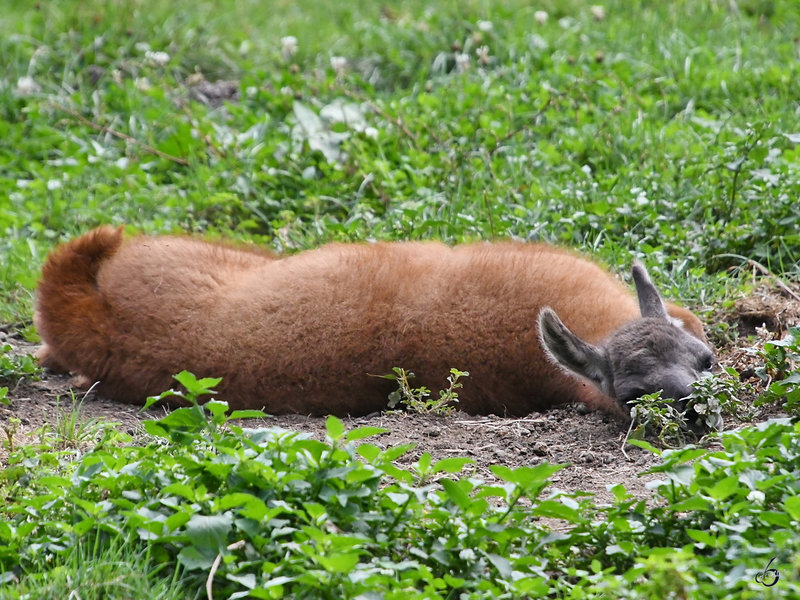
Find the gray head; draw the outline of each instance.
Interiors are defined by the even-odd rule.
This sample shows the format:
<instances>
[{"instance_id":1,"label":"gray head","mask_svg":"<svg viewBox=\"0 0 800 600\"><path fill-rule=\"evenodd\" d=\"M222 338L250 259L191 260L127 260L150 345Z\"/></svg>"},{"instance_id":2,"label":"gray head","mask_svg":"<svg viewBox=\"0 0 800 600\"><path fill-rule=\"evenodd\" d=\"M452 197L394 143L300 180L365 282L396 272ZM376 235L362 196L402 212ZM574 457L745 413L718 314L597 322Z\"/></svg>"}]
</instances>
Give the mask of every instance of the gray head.
<instances>
[{"instance_id":1,"label":"gray head","mask_svg":"<svg viewBox=\"0 0 800 600\"><path fill-rule=\"evenodd\" d=\"M664 303L642 264L637 262L633 267L633 275L642 317L625 324L600 346L589 344L572 333L549 306L541 310L539 317L539 329L542 345L551 361L565 369L591 381L603 392L623 404L642 395L663 390L662 397L680 400L692 393L692 383L698 380L713 365L713 354L706 344L683 328L681 322L670 317Z\"/></svg>"}]
</instances>

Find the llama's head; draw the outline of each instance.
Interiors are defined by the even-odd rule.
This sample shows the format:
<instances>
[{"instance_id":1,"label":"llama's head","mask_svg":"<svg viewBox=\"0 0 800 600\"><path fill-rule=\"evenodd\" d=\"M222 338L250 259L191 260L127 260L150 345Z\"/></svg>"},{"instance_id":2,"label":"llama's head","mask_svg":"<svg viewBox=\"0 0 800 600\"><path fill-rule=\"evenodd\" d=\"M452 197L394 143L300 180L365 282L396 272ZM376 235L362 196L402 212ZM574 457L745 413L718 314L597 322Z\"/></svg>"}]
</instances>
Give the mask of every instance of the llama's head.
<instances>
[{"instance_id":1,"label":"llama's head","mask_svg":"<svg viewBox=\"0 0 800 600\"><path fill-rule=\"evenodd\" d=\"M634 263L633 275L642 317L627 323L611 335L603 344L598 346L587 343L571 332L551 308L543 308L539 316L539 329L541 342L549 358L556 364L591 381L602 391L623 405L639 396L663 390L662 397L679 401L692 393L692 384L711 368L714 361L713 354L706 344L684 328L682 322L669 316L665 305L642 264Z\"/></svg>"}]
</instances>

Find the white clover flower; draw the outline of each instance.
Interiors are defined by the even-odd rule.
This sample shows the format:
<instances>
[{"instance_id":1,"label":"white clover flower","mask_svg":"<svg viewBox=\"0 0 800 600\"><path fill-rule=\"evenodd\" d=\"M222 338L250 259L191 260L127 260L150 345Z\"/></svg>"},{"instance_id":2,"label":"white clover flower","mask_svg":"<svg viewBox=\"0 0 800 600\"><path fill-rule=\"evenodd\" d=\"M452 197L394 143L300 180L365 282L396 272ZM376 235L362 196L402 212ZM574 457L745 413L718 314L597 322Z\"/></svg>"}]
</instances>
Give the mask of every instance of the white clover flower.
<instances>
[{"instance_id":1,"label":"white clover flower","mask_svg":"<svg viewBox=\"0 0 800 600\"><path fill-rule=\"evenodd\" d=\"M759 490L753 490L747 495L747 500L755 504L759 505L763 505L765 498L765 493Z\"/></svg>"},{"instance_id":2,"label":"white clover flower","mask_svg":"<svg viewBox=\"0 0 800 600\"><path fill-rule=\"evenodd\" d=\"M139 77L134 80L134 85L137 90L145 92L151 90L152 86L148 78L144 77Z\"/></svg>"},{"instance_id":3,"label":"white clover flower","mask_svg":"<svg viewBox=\"0 0 800 600\"><path fill-rule=\"evenodd\" d=\"M163 67L169 62L170 58L169 54L165 52L161 51L151 51L149 50L145 52L145 58L152 64Z\"/></svg>"},{"instance_id":4,"label":"white clover flower","mask_svg":"<svg viewBox=\"0 0 800 600\"><path fill-rule=\"evenodd\" d=\"M16 96L26 96L41 92L41 86L31 77L27 76L23 76L18 79L15 89Z\"/></svg>"},{"instance_id":5,"label":"white clover flower","mask_svg":"<svg viewBox=\"0 0 800 600\"><path fill-rule=\"evenodd\" d=\"M59 180L55 179L50 179L49 181L48 179L46 186L49 191L53 191L61 188L63 183Z\"/></svg>"},{"instance_id":6,"label":"white clover flower","mask_svg":"<svg viewBox=\"0 0 800 600\"><path fill-rule=\"evenodd\" d=\"M364 129L364 134L365 136L370 138L375 139L378 137L378 131L375 127L369 126Z\"/></svg>"},{"instance_id":7,"label":"white clover flower","mask_svg":"<svg viewBox=\"0 0 800 600\"><path fill-rule=\"evenodd\" d=\"M454 55L457 70L460 72L464 72L469 68L470 64L470 56L465 53L456 52Z\"/></svg>"},{"instance_id":8,"label":"white clover flower","mask_svg":"<svg viewBox=\"0 0 800 600\"><path fill-rule=\"evenodd\" d=\"M547 21L549 16L547 12L542 10L539 10L534 12L534 20L540 25L544 25Z\"/></svg>"},{"instance_id":9,"label":"white clover flower","mask_svg":"<svg viewBox=\"0 0 800 600\"><path fill-rule=\"evenodd\" d=\"M493 27L493 23L491 21L485 20L479 20L477 23L477 27L480 31L485 32L487 32L492 31Z\"/></svg>"},{"instance_id":10,"label":"white clover flower","mask_svg":"<svg viewBox=\"0 0 800 600\"><path fill-rule=\"evenodd\" d=\"M590 7L590 11L594 19L598 21L605 19L606 13L604 6L600 5L594 5Z\"/></svg>"},{"instance_id":11,"label":"white clover flower","mask_svg":"<svg viewBox=\"0 0 800 600\"><path fill-rule=\"evenodd\" d=\"M281 55L284 60L288 60L297 53L298 49L298 39L294 36L285 36L281 38Z\"/></svg>"},{"instance_id":12,"label":"white clover flower","mask_svg":"<svg viewBox=\"0 0 800 600\"><path fill-rule=\"evenodd\" d=\"M462 560L469 560L467 561L475 560L476 556L474 550L468 548L460 551L459 554L459 558Z\"/></svg>"},{"instance_id":13,"label":"white clover flower","mask_svg":"<svg viewBox=\"0 0 800 600\"><path fill-rule=\"evenodd\" d=\"M343 57L339 56L332 56L330 59L330 64L334 71L339 75L343 73L346 67L347 63L347 59Z\"/></svg>"},{"instance_id":14,"label":"white clover flower","mask_svg":"<svg viewBox=\"0 0 800 600\"><path fill-rule=\"evenodd\" d=\"M581 171L588 176L591 176L592 172L592 169L590 165L586 164L585 164L581 167Z\"/></svg>"}]
</instances>

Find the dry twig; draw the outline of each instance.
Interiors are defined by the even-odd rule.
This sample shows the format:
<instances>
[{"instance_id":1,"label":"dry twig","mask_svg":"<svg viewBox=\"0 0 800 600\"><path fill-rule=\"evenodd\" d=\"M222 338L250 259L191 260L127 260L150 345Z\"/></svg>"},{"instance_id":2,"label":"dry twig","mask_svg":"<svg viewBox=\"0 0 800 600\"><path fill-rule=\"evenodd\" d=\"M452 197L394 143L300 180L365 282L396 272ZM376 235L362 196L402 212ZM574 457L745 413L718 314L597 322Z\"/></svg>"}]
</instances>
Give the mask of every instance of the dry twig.
<instances>
[{"instance_id":1,"label":"dry twig","mask_svg":"<svg viewBox=\"0 0 800 600\"><path fill-rule=\"evenodd\" d=\"M760 263L752 259L740 255L724 253L716 256L718 257L735 258L741 260L750 267L758 271L763 275L772 278L781 289L795 299L800 302L800 296L796 293L781 279Z\"/></svg>"},{"instance_id":2,"label":"dry twig","mask_svg":"<svg viewBox=\"0 0 800 600\"><path fill-rule=\"evenodd\" d=\"M222 553L220 552L215 559L211 567L206 583L206 589L208 600L213 600L213 591L212 589L214 576L220 565L222 560ZM237 550L245 545L245 540L240 540L227 546L227 550Z\"/></svg>"}]
</instances>

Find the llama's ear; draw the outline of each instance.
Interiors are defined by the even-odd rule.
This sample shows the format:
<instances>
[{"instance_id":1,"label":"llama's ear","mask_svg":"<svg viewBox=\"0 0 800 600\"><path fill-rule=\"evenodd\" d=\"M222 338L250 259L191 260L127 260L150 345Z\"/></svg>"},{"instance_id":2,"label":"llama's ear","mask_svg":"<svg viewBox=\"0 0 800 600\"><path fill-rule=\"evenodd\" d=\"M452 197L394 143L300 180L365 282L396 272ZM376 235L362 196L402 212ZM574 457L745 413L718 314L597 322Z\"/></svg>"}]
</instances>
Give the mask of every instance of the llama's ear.
<instances>
[{"instance_id":1,"label":"llama's ear","mask_svg":"<svg viewBox=\"0 0 800 600\"><path fill-rule=\"evenodd\" d=\"M648 317L668 319L666 307L658 291L652 282L643 264L637 260L633 263L632 272L642 317Z\"/></svg>"},{"instance_id":2,"label":"llama's ear","mask_svg":"<svg viewBox=\"0 0 800 600\"><path fill-rule=\"evenodd\" d=\"M605 350L585 342L577 336L566 326L552 309L546 307L541 310L538 320L540 340L547 355L552 362L571 372L575 373L592 381L601 391L610 396L614 395L613 377L611 365Z\"/></svg>"}]
</instances>

